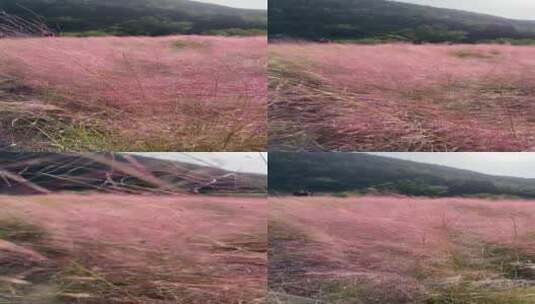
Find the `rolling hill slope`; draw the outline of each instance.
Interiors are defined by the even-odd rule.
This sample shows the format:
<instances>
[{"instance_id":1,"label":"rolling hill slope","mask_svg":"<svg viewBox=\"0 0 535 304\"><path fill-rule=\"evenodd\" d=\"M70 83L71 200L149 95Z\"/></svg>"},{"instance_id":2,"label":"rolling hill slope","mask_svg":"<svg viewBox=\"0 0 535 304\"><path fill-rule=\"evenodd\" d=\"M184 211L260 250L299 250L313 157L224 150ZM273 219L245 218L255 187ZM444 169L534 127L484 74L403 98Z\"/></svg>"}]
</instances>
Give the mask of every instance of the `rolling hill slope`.
<instances>
[{"instance_id":1,"label":"rolling hill slope","mask_svg":"<svg viewBox=\"0 0 535 304\"><path fill-rule=\"evenodd\" d=\"M194 192L199 193L264 193L266 188L266 177L262 175L235 173L216 168L134 155L106 153L70 154L54 153L13 153L5 152L0 154L0 194L23 194L46 193L61 191L94 191L128 193L158 193L162 194Z\"/></svg>"},{"instance_id":2,"label":"rolling hill slope","mask_svg":"<svg viewBox=\"0 0 535 304\"><path fill-rule=\"evenodd\" d=\"M175 34L235 33L240 34L254 33L265 31L267 20L265 10L253 10L239 9L187 0L115 0L111 1L103 0L2 0L0 4L0 12L4 11L10 14L20 16L26 19L35 19L37 15L41 16L48 26L57 32L69 34L88 35L110 34L121 35L149 35L153 36Z\"/></svg>"},{"instance_id":3,"label":"rolling hill slope","mask_svg":"<svg viewBox=\"0 0 535 304\"><path fill-rule=\"evenodd\" d=\"M529 21L514 20L482 14L383 0L269 0L269 32L270 38L281 38L288 37L315 40L324 38L345 40L373 39L380 41L396 40L418 42L476 42L500 39L535 39L535 22Z\"/></svg>"},{"instance_id":4,"label":"rolling hill slope","mask_svg":"<svg viewBox=\"0 0 535 304\"><path fill-rule=\"evenodd\" d=\"M377 190L419 196L453 196L491 194L498 195L515 195L523 197L535 197L535 179L529 179L486 175L471 171L447 167L359 153L281 153L270 153L268 182L270 193L289 193L303 190L315 192L325 192L332 193L348 191L355 191L364 192Z\"/></svg>"}]
</instances>

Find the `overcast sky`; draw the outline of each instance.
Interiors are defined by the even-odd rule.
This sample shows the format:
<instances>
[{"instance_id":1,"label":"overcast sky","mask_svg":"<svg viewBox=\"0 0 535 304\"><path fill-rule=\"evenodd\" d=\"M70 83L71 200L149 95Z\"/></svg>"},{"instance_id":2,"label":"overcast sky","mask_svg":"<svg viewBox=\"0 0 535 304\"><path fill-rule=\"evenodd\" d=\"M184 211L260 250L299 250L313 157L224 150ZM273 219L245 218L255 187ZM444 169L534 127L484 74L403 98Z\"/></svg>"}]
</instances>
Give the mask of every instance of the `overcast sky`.
<instances>
[{"instance_id":1,"label":"overcast sky","mask_svg":"<svg viewBox=\"0 0 535 304\"><path fill-rule=\"evenodd\" d=\"M510 176L531 178L535 178L535 153L444 153L382 153L369 153L372 154L386 156L427 163L443 165L462 169L466 169L482 173L494 175Z\"/></svg>"},{"instance_id":2,"label":"overcast sky","mask_svg":"<svg viewBox=\"0 0 535 304\"><path fill-rule=\"evenodd\" d=\"M240 8L253 9L267 9L267 1L269 0L195 0L195 1L222 5Z\"/></svg>"},{"instance_id":3,"label":"overcast sky","mask_svg":"<svg viewBox=\"0 0 535 304\"><path fill-rule=\"evenodd\" d=\"M267 153L250 152L216 152L212 153L206 152L197 152L193 153L132 153L141 155L163 159L175 160L192 163L217 167L232 171L248 173L267 174L267 166L266 162L267 158Z\"/></svg>"},{"instance_id":4,"label":"overcast sky","mask_svg":"<svg viewBox=\"0 0 535 304\"><path fill-rule=\"evenodd\" d=\"M457 9L482 13L516 19L535 20L535 0L396 0L396 1L440 7Z\"/></svg>"}]
</instances>

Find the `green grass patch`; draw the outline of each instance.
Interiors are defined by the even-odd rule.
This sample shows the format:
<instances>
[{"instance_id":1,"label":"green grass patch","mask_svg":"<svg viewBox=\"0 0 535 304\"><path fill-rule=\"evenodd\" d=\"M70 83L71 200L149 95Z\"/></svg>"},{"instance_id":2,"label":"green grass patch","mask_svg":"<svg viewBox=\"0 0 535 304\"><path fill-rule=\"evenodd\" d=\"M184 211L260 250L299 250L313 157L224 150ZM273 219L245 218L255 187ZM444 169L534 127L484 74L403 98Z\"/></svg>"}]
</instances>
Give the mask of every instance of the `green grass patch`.
<instances>
[{"instance_id":1,"label":"green grass patch","mask_svg":"<svg viewBox=\"0 0 535 304\"><path fill-rule=\"evenodd\" d=\"M97 109L103 111L100 119L87 117L87 113L95 112L94 106L89 108L85 105L74 103L58 93L51 90L38 90L26 86L18 80L10 80L0 83L0 107L4 109L0 114L0 128L13 139L15 150L47 151L111 151L124 150L126 144L124 139L114 131L114 127L109 125L103 119L111 116L111 109Z\"/></svg>"},{"instance_id":2,"label":"green grass patch","mask_svg":"<svg viewBox=\"0 0 535 304\"><path fill-rule=\"evenodd\" d=\"M206 42L192 41L180 40L176 40L178 41L175 41L171 44L177 49L184 49L188 48L193 49L198 49L196 50L202 49L208 47L208 45Z\"/></svg>"},{"instance_id":3,"label":"green grass patch","mask_svg":"<svg viewBox=\"0 0 535 304\"><path fill-rule=\"evenodd\" d=\"M203 33L203 34L208 35L224 36L228 37L233 36L243 37L262 36L266 36L268 32L264 29L258 29L252 28L252 29L230 28L226 28L228 29L212 30Z\"/></svg>"},{"instance_id":4,"label":"green grass patch","mask_svg":"<svg viewBox=\"0 0 535 304\"><path fill-rule=\"evenodd\" d=\"M351 303L348 301L356 301L354 303L364 303L359 300L367 291L367 288L364 284L356 282L348 282L336 280L326 282L320 285L318 293L320 296L319 300L324 301L328 303Z\"/></svg>"},{"instance_id":5,"label":"green grass patch","mask_svg":"<svg viewBox=\"0 0 535 304\"><path fill-rule=\"evenodd\" d=\"M499 244L494 244L482 242L473 238L462 240L454 240L457 244L456 248L450 252L449 265L452 269L458 273L481 272L485 272L498 274L507 279L523 279L523 275L517 265L521 265L535 261L535 256L527 253L512 245L510 246Z\"/></svg>"},{"instance_id":6,"label":"green grass patch","mask_svg":"<svg viewBox=\"0 0 535 304\"><path fill-rule=\"evenodd\" d=\"M69 301L76 300L77 296L80 299L104 299L110 296L119 295L121 290L118 286L107 280L104 275L94 270L89 269L81 263L76 261L71 261L57 274L55 282L59 290L63 291L57 296L59 300Z\"/></svg>"},{"instance_id":7,"label":"green grass patch","mask_svg":"<svg viewBox=\"0 0 535 304\"><path fill-rule=\"evenodd\" d=\"M111 31L99 30L90 30L90 31L70 32L64 32L60 33L61 36L66 37L75 37L79 38L92 37L98 37L113 36L117 36L119 33Z\"/></svg>"},{"instance_id":8,"label":"green grass patch","mask_svg":"<svg viewBox=\"0 0 535 304\"><path fill-rule=\"evenodd\" d=\"M399 42L403 42L403 40L399 40L387 39L383 38L371 37L372 38L352 39L339 39L333 40L337 43L344 44L366 45L377 45L391 43Z\"/></svg>"},{"instance_id":9,"label":"green grass patch","mask_svg":"<svg viewBox=\"0 0 535 304\"><path fill-rule=\"evenodd\" d=\"M531 304L535 303L535 288L515 288L504 290L495 290L487 288L480 288L472 286L468 282L460 285L447 288L438 293L431 295L425 302L425 304Z\"/></svg>"},{"instance_id":10,"label":"green grass patch","mask_svg":"<svg viewBox=\"0 0 535 304\"><path fill-rule=\"evenodd\" d=\"M61 151L117 151L127 146L117 142L121 137L120 135L108 130L99 123L95 121L91 124L86 124L62 125L59 129L53 130L47 136L56 147Z\"/></svg>"},{"instance_id":11,"label":"green grass patch","mask_svg":"<svg viewBox=\"0 0 535 304\"><path fill-rule=\"evenodd\" d=\"M527 274L522 272L522 265L526 265L535 260L535 256L529 254L511 245L487 243L473 237L468 237L459 233L452 233L450 237L453 247L447 260L441 265L427 266L425 276L419 279L435 281L443 277L458 277L458 279L431 287L428 298L424 301L427 304L522 304L535 303L535 288L516 283L525 280L534 280ZM502 284L508 284L505 289Z\"/></svg>"},{"instance_id":12,"label":"green grass patch","mask_svg":"<svg viewBox=\"0 0 535 304\"><path fill-rule=\"evenodd\" d=\"M495 58L500 55L500 51L494 50L489 52L485 52L472 50L456 50L458 51L451 52L451 55L458 58L463 59L491 59Z\"/></svg>"},{"instance_id":13,"label":"green grass patch","mask_svg":"<svg viewBox=\"0 0 535 304\"><path fill-rule=\"evenodd\" d=\"M21 117L10 125L10 131L14 135L17 146L20 150L56 151L60 152L83 151L119 151L129 147L124 137L111 126L106 126L104 122L96 119L83 121L66 117L59 117L52 113L29 117Z\"/></svg>"},{"instance_id":14,"label":"green grass patch","mask_svg":"<svg viewBox=\"0 0 535 304\"><path fill-rule=\"evenodd\" d=\"M269 291L267 297L266 304L325 304L323 303L319 303L319 301L311 298L300 296L293 295L282 292L274 291Z\"/></svg>"},{"instance_id":15,"label":"green grass patch","mask_svg":"<svg viewBox=\"0 0 535 304\"><path fill-rule=\"evenodd\" d=\"M0 239L6 240L12 242L19 243L17 242L31 243L40 242L44 240L47 236L46 231L42 228L33 224L14 218L8 219L0 219Z\"/></svg>"}]
</instances>

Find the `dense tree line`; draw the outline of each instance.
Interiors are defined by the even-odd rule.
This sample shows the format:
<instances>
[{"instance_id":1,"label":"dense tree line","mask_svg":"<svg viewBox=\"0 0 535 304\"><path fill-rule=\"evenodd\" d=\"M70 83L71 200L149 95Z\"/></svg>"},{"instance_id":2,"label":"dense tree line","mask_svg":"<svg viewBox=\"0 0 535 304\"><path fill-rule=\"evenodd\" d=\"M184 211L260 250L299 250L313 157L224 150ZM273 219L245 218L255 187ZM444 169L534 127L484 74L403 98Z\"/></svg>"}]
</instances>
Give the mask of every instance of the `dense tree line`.
<instances>
[{"instance_id":1,"label":"dense tree line","mask_svg":"<svg viewBox=\"0 0 535 304\"><path fill-rule=\"evenodd\" d=\"M408 41L416 43L435 42L473 43L486 41L509 42L529 41L535 38L535 22L511 20L498 17L455 10L438 8L383 0L269 0L269 34L271 39L297 38L313 40L326 39L368 43L391 41Z\"/></svg>"},{"instance_id":2,"label":"dense tree line","mask_svg":"<svg viewBox=\"0 0 535 304\"><path fill-rule=\"evenodd\" d=\"M244 35L265 32L267 27L267 19L266 12L261 10L245 10L184 0L30 0L1 0L0 5L0 11L30 19L40 18L50 28L62 34L86 36L103 35L148 35L152 36L176 34L205 34L216 31L222 34L239 34Z\"/></svg>"},{"instance_id":3,"label":"dense tree line","mask_svg":"<svg viewBox=\"0 0 535 304\"><path fill-rule=\"evenodd\" d=\"M280 153L270 153L269 172L269 189L271 193L292 193L296 191L304 191L332 193L353 192L358 192L362 193L371 192L396 193L414 196L428 196L432 197L486 195L507 195L534 198L535 194L535 179L492 176L470 171L435 165L414 162L360 153Z\"/></svg>"}]
</instances>

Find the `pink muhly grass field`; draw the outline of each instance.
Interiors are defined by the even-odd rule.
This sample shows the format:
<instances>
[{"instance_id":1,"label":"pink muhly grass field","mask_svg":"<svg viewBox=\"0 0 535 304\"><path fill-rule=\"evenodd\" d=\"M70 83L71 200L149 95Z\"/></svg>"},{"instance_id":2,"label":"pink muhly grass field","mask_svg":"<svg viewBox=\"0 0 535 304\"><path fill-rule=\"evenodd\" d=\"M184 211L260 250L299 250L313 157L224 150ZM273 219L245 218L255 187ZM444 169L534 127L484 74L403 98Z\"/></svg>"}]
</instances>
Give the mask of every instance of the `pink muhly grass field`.
<instances>
[{"instance_id":1,"label":"pink muhly grass field","mask_svg":"<svg viewBox=\"0 0 535 304\"><path fill-rule=\"evenodd\" d=\"M413 150L440 151L466 150L477 151L517 151L530 150L535 147L535 108L531 104L531 99L535 94L535 47L502 45L420 45L398 44L368 45L293 43L270 44L270 66L293 72L293 85L272 94L275 101L280 100L280 108L303 105L291 94L292 90L310 99L308 108L303 108L291 119L283 116L287 111L273 112L274 119L301 121L301 130L311 133L312 140L325 149L383 151ZM281 86L288 77L283 75L283 81L277 81ZM299 84L307 88L300 93ZM309 115L313 111L317 116Z\"/></svg>"},{"instance_id":2,"label":"pink muhly grass field","mask_svg":"<svg viewBox=\"0 0 535 304\"><path fill-rule=\"evenodd\" d=\"M156 148L190 150L217 150L236 149L259 150L264 148L265 132L266 79L265 75L267 42L265 37L235 38L192 36L170 36L157 38L143 37L54 38L20 39L3 39L0 43L0 76L6 78L13 78L26 86L48 94L47 102L52 102L67 111L77 111L77 120L96 118L102 120L112 129L120 133L123 146L144 149Z\"/></svg>"},{"instance_id":3,"label":"pink muhly grass field","mask_svg":"<svg viewBox=\"0 0 535 304\"><path fill-rule=\"evenodd\" d=\"M51 272L53 280L40 282L42 289L39 294L17 289L19 298L26 303L48 303L51 299L62 295L72 301L60 303L138 303L150 304L171 303L197 304L224 303L260 303L266 294L266 199L245 197L153 196L149 195L56 194L45 196L0 196L0 251L3 261L9 257L31 259L41 256L23 269L26 273L39 267ZM21 242L17 239L11 242L6 242L2 233L7 220L34 225L46 232L44 241ZM16 276L9 267L0 264L0 272L8 278ZM9 280L0 280L0 291ZM52 248L60 256L48 255ZM73 264L79 273L73 274ZM31 277L19 277L31 281ZM80 281L89 283L80 286ZM21 287L13 283L13 288Z\"/></svg>"},{"instance_id":4,"label":"pink muhly grass field","mask_svg":"<svg viewBox=\"0 0 535 304\"><path fill-rule=\"evenodd\" d=\"M421 298L440 283L447 285L454 277L457 282L471 282L476 286L485 282L491 286L500 282L499 276L478 263L486 262L485 253L488 248L508 248L517 254L535 257L535 202L518 200L491 200L460 198L435 199L400 197L369 197L347 198L321 197L296 198L292 197L269 198L270 212L270 243L283 243L270 254L270 261L290 259L299 260L293 264L287 261L286 267L296 267L285 272L283 265L269 270L270 289L278 294L286 288L296 294L304 295L320 288L312 282L324 284L339 280L348 280L360 286L367 286L369 293L390 303L426 303ZM285 229L300 237L291 238L281 231ZM482 295L481 299L466 303L488 303ZM477 261L469 267L462 264L472 262ZM388 297L383 293L385 289L389 290Z\"/></svg>"}]
</instances>

